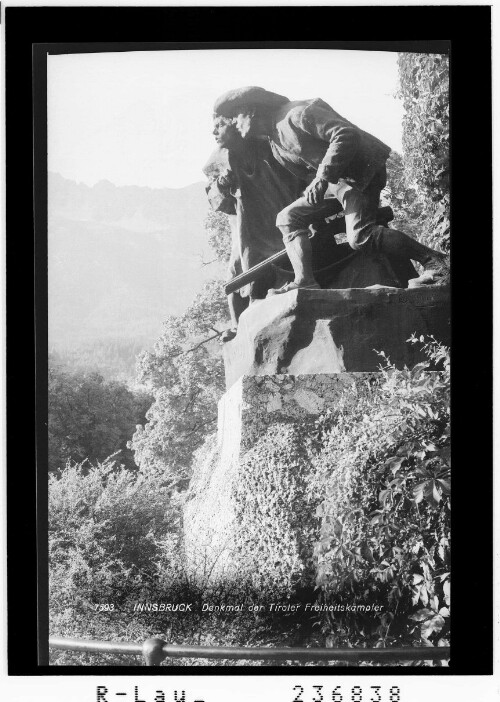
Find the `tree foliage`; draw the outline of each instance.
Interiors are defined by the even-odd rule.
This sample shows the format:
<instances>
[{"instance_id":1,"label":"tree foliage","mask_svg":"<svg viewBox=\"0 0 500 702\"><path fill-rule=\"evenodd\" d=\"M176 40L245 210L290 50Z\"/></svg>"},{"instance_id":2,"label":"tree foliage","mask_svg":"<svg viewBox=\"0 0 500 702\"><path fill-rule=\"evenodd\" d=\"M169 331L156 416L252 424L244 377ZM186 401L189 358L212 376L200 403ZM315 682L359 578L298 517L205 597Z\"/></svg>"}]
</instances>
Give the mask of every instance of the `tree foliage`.
<instances>
[{"instance_id":1,"label":"tree foliage","mask_svg":"<svg viewBox=\"0 0 500 702\"><path fill-rule=\"evenodd\" d=\"M449 216L450 212L449 129L449 60L447 55L435 54L400 53L398 57L399 77L399 96L402 100L404 109L403 126L403 150L404 172L407 187L416 189L422 208L420 220L421 228L421 240L432 247L449 251L450 241L450 231Z\"/></svg>"},{"instance_id":2,"label":"tree foliage","mask_svg":"<svg viewBox=\"0 0 500 702\"><path fill-rule=\"evenodd\" d=\"M98 373L90 373L80 370L71 372L52 364L49 371L48 398L49 470L55 471L64 466L68 460L80 462L88 458L91 462L102 461L112 454L120 451L120 459L129 469L136 469L131 451L126 447L138 423L144 422L146 413L152 399L146 392L133 392L124 384L117 381L107 381Z\"/></svg>"},{"instance_id":3,"label":"tree foliage","mask_svg":"<svg viewBox=\"0 0 500 702\"><path fill-rule=\"evenodd\" d=\"M403 159L397 152L391 151L387 164L387 184L382 192L382 198L388 202L394 211L394 219L391 223L392 227L403 231L414 238L419 239L421 235L423 206L415 187L410 186L407 181Z\"/></svg>"},{"instance_id":4,"label":"tree foliage","mask_svg":"<svg viewBox=\"0 0 500 702\"><path fill-rule=\"evenodd\" d=\"M205 228L208 234L208 242L216 257L219 262L228 263L231 251L231 228L229 216L222 212L209 210L205 222Z\"/></svg>"},{"instance_id":5,"label":"tree foliage","mask_svg":"<svg viewBox=\"0 0 500 702\"><path fill-rule=\"evenodd\" d=\"M161 336L151 351L144 352L138 359L138 380L151 390L154 396L154 401L146 416L147 422L144 427L138 428L130 444L135 456L135 460L142 470L163 468L183 484L187 477L193 452L201 445L206 435L215 429L217 414L217 402L224 390L224 372L218 339L227 322L227 304L220 280L206 284L203 290L182 316L166 318Z\"/></svg>"}]
</instances>

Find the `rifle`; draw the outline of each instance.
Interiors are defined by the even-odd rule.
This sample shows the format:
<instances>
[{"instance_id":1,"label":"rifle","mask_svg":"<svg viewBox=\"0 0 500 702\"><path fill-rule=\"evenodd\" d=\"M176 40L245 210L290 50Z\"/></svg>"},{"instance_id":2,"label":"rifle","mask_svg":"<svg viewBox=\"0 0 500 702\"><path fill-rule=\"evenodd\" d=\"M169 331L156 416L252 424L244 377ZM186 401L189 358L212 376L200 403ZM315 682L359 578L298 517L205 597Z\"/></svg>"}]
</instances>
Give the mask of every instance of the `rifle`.
<instances>
[{"instance_id":1,"label":"rifle","mask_svg":"<svg viewBox=\"0 0 500 702\"><path fill-rule=\"evenodd\" d=\"M271 268L281 263L286 263L288 259L286 248L276 253L244 272L236 276L226 283L224 290L226 295L235 292L244 286L255 281L261 277ZM312 240L314 246L314 241L318 237L323 248L334 250L336 243L334 238L335 234L340 234L345 232L345 215L342 209L339 212L328 217L314 235ZM385 225L394 218L393 209L389 206L378 208L377 223ZM342 261L333 259L330 263L331 266Z\"/></svg>"}]
</instances>

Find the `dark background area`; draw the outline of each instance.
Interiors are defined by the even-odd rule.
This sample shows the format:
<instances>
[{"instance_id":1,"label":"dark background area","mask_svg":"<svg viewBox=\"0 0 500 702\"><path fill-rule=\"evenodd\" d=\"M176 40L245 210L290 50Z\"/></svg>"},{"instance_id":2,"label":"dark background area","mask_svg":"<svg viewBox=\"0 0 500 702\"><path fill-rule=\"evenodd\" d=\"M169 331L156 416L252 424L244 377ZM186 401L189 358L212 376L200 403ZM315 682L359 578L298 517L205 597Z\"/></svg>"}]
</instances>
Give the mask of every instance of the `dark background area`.
<instances>
[{"instance_id":1,"label":"dark background area","mask_svg":"<svg viewBox=\"0 0 500 702\"><path fill-rule=\"evenodd\" d=\"M18 7L6 9L6 141L7 257L8 551L9 673L13 675L46 674L124 674L124 668L47 668L47 576L46 499L47 407L46 150L45 53L213 48L320 48L451 53L452 155L453 410L452 432L455 466L453 520L453 585L452 656L450 669L378 668L376 674L489 674L492 670L492 233L491 140L491 9L483 6L436 6L430 7L204 8L138 8ZM290 674L294 669L199 668L199 674ZM479 471L484 475L484 490L479 498L469 493L467 474ZM277 41L276 37L294 37L298 34L316 41ZM134 668L134 674L157 674L160 670ZM374 675L374 668L356 669L356 675ZM353 674L353 669L335 667L335 674ZM385 41L372 42L373 28ZM301 674L315 674L315 668L300 668Z\"/></svg>"}]
</instances>

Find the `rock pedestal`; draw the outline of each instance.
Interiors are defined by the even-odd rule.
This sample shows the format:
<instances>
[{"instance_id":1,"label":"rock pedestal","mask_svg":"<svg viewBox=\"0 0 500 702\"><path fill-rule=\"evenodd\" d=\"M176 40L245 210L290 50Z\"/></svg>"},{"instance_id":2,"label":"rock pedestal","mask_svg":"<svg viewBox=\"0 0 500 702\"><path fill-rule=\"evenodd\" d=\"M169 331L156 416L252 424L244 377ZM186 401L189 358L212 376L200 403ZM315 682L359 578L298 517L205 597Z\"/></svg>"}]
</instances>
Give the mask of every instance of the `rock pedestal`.
<instances>
[{"instance_id":1,"label":"rock pedestal","mask_svg":"<svg viewBox=\"0 0 500 702\"><path fill-rule=\"evenodd\" d=\"M254 375L330 373L378 371L381 359L376 351L384 351L396 367L413 366L424 358L417 347L405 342L412 335L431 335L444 344L449 344L450 337L449 318L449 289L444 287L409 289L380 287L338 290L297 290L255 302L241 315L237 337L223 346L227 389L242 375Z\"/></svg>"},{"instance_id":2,"label":"rock pedestal","mask_svg":"<svg viewBox=\"0 0 500 702\"><path fill-rule=\"evenodd\" d=\"M286 561L291 583L305 569L301 559L309 546L301 541L301 529L294 523L294 513L305 514L309 508L295 492L295 502L289 506L286 499L273 518L275 495L295 483L303 484L304 477L280 473L264 477L242 496L241 487L247 477L244 457L269 430L285 431L293 422L300 425L326 412L347 387L354 385L368 387L376 376L382 359L376 351L383 351L397 367L412 366L423 358L417 346L406 343L411 335L431 335L438 341L449 345L449 292L446 288L414 289L377 288L336 290L298 290L254 303L242 314L237 337L224 346L227 391L220 401L217 439L195 465L184 511L186 559L192 578L201 583L241 580L255 568L251 553L256 541L245 541L255 525L262 523L260 538L270 553L280 553L268 561ZM247 505L257 504L261 522ZM269 482L276 479L269 493Z\"/></svg>"}]
</instances>

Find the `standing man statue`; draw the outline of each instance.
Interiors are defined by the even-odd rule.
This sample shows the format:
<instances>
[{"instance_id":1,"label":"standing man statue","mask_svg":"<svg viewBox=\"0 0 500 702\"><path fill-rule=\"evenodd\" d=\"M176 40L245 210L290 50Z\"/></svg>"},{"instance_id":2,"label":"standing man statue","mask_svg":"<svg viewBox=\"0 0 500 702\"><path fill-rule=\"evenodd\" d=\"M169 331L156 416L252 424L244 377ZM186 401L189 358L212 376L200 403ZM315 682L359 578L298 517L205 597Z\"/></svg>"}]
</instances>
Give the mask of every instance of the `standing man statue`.
<instances>
[{"instance_id":1,"label":"standing man statue","mask_svg":"<svg viewBox=\"0 0 500 702\"><path fill-rule=\"evenodd\" d=\"M410 287L448 282L449 270L446 257L416 241L402 232L376 223L381 189L386 185L386 162L391 149L375 137L365 132L341 116L321 99L294 101L259 87L250 86L231 90L217 99L214 108L215 115L234 118L237 128L243 139L269 142L274 158L288 170L309 183L301 196L279 212L276 223L282 234L284 243L295 274L294 281L273 292L281 293L298 288L319 288L313 273L309 226L322 221L333 212L332 201L335 197L344 208L347 239L352 249L418 261L424 268L423 274L410 282Z\"/></svg>"},{"instance_id":2,"label":"standing man statue","mask_svg":"<svg viewBox=\"0 0 500 702\"><path fill-rule=\"evenodd\" d=\"M212 209L231 215L232 246L228 270L230 278L249 269L282 249L282 235L276 224L276 217L285 206L300 195L306 184L276 161L267 142L242 139L233 120L218 116L214 118L213 134L218 145L203 168L203 172L208 177L207 194ZM228 296L228 302L232 325L221 337L224 342L236 336L239 316L251 301L265 297L269 288L275 284L275 273L269 270L269 275Z\"/></svg>"}]
</instances>

